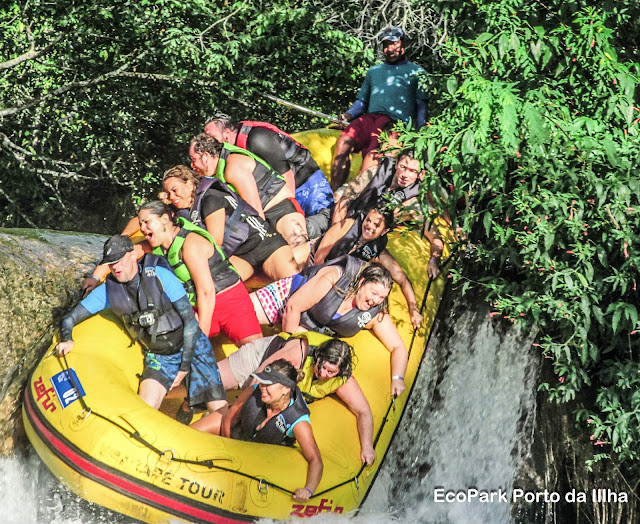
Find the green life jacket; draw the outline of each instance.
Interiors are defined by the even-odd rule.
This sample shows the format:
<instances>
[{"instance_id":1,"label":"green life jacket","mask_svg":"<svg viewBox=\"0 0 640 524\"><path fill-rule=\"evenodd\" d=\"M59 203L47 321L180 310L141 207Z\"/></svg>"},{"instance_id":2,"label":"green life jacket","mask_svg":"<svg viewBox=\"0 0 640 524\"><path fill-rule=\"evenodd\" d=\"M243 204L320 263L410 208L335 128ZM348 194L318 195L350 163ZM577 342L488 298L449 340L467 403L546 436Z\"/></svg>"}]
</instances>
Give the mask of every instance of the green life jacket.
<instances>
[{"instance_id":1,"label":"green life jacket","mask_svg":"<svg viewBox=\"0 0 640 524\"><path fill-rule=\"evenodd\" d=\"M161 246L154 248L153 253L160 255L165 255L173 271L184 286L191 304L196 306L196 289L189 270L184 262L179 256L188 234L193 233L199 234L208 240L214 247L214 254L209 259L209 266L217 294L239 281L240 278L235 268L230 264L225 255L208 231L190 222L182 217L177 217L177 223L180 228L166 255Z\"/></svg>"},{"instance_id":2,"label":"green life jacket","mask_svg":"<svg viewBox=\"0 0 640 524\"><path fill-rule=\"evenodd\" d=\"M248 156L254 160L256 164L253 174L261 201L262 206L265 207L285 185L286 181L283 175L278 174L271 166L258 156L242 148L226 143L224 143L218 161L216 169L215 176L228 185L234 191L238 193L237 189L225 179L226 161L230 154L240 154Z\"/></svg>"}]
</instances>

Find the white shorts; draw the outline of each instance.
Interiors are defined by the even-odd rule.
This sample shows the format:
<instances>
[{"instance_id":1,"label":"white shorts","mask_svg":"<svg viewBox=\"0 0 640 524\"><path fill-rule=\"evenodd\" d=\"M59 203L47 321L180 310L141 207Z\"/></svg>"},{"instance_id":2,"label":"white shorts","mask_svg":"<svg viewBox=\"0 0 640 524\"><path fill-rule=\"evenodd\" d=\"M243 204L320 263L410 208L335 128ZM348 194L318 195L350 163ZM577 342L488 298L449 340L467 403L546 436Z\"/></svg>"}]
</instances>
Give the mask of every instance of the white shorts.
<instances>
[{"instance_id":1,"label":"white shorts","mask_svg":"<svg viewBox=\"0 0 640 524\"><path fill-rule=\"evenodd\" d=\"M263 357L270 343L277 335L267 337L259 338L242 346L228 357L229 364L232 374L241 388L246 386L245 382L250 381L250 375L258 369L263 359Z\"/></svg>"}]
</instances>

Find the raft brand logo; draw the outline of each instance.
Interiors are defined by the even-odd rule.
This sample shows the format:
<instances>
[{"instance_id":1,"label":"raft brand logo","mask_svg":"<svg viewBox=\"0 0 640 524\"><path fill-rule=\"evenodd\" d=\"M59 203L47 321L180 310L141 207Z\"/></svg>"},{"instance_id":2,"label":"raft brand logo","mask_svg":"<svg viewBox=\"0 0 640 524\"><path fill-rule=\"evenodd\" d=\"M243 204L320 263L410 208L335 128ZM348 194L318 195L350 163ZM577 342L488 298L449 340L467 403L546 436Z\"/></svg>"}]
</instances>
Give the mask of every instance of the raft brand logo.
<instances>
[{"instance_id":1,"label":"raft brand logo","mask_svg":"<svg viewBox=\"0 0 640 524\"><path fill-rule=\"evenodd\" d=\"M57 396L63 409L80 397L86 395L77 375L74 370L70 368L69 370L65 370L53 376L51 380Z\"/></svg>"},{"instance_id":2,"label":"raft brand logo","mask_svg":"<svg viewBox=\"0 0 640 524\"><path fill-rule=\"evenodd\" d=\"M329 513L342 514L345 508L338 506L332 509L333 500L326 499L322 498L320 502L319 506L310 505L294 504L292 506L293 511L289 515L305 518L313 517L324 512Z\"/></svg>"},{"instance_id":3,"label":"raft brand logo","mask_svg":"<svg viewBox=\"0 0 640 524\"><path fill-rule=\"evenodd\" d=\"M42 376L41 376L33 383L36 394L36 401L42 404L43 408L48 411L54 412L56 410L56 406L53 403L50 395L55 392L53 387L47 389L44 384Z\"/></svg>"}]
</instances>

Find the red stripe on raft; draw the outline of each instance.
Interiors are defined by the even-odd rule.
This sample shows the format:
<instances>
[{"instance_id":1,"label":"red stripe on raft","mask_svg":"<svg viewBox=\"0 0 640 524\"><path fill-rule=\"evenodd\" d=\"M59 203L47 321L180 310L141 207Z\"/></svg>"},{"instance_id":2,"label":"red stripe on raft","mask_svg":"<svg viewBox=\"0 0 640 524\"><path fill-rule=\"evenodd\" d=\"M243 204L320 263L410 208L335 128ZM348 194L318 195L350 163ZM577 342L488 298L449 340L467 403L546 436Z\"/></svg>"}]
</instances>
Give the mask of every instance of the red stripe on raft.
<instances>
[{"instance_id":1,"label":"red stripe on raft","mask_svg":"<svg viewBox=\"0 0 640 524\"><path fill-rule=\"evenodd\" d=\"M45 427L32 407L30 395L25 395L27 410L30 415L30 420L36 424L39 430L53 446L74 463L80 469L106 482L163 506L174 509L186 515L190 515L208 522L224 524L240 524L246 522L231 519L195 508L140 486L106 471L78 455L54 434Z\"/></svg>"}]
</instances>

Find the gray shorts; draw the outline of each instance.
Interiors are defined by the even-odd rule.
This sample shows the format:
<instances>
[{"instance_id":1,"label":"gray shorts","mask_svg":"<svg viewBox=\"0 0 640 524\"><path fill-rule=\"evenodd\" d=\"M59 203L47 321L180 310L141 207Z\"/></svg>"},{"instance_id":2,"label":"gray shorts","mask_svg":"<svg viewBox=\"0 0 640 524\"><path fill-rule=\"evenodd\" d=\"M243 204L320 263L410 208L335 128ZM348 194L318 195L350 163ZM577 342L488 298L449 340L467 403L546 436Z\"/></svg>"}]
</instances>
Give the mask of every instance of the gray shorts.
<instances>
[{"instance_id":1,"label":"gray shorts","mask_svg":"<svg viewBox=\"0 0 640 524\"><path fill-rule=\"evenodd\" d=\"M245 388L245 382L250 379L250 375L258 369L261 363L266 350L270 343L277 335L257 339L242 346L228 357L228 361L232 374L241 388Z\"/></svg>"}]
</instances>

